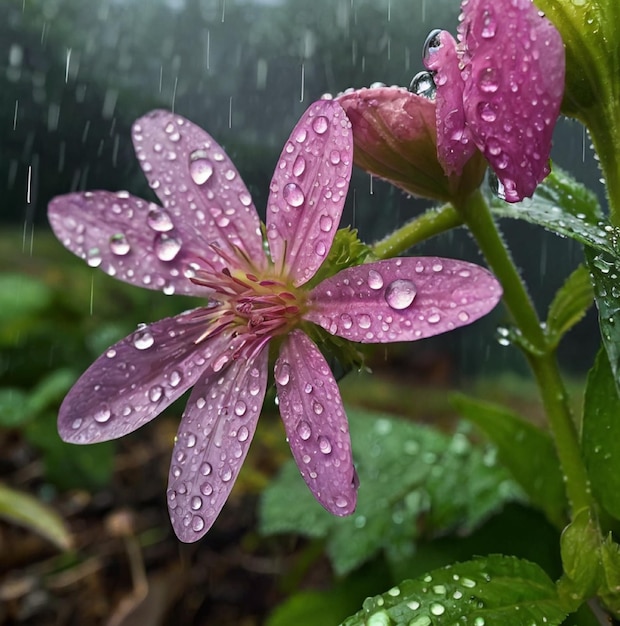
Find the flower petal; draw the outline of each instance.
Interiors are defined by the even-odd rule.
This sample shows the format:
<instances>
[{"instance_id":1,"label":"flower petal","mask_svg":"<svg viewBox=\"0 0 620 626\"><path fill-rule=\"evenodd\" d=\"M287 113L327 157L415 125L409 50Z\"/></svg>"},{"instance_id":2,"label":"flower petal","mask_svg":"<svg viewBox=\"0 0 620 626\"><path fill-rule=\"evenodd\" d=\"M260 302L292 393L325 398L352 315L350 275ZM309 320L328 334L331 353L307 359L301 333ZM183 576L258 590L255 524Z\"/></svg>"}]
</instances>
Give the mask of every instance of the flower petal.
<instances>
[{"instance_id":1,"label":"flower petal","mask_svg":"<svg viewBox=\"0 0 620 626\"><path fill-rule=\"evenodd\" d=\"M537 185L550 172L548 163L554 126L558 117L563 94L565 66L563 43L557 30L530 0L470 0L463 4L463 20L459 28L460 37L465 46L463 76L465 84L463 97L466 119L478 146L490 163L503 186L506 201L515 202L532 195Z\"/></svg>"},{"instance_id":2,"label":"flower petal","mask_svg":"<svg viewBox=\"0 0 620 626\"><path fill-rule=\"evenodd\" d=\"M325 359L311 340L302 331L296 330L289 334L282 346L275 367L275 377L281 414L291 449L302 476L317 500L330 512L340 516L349 515L355 510L357 493L357 477L352 459L348 425L337 384Z\"/></svg>"},{"instance_id":3,"label":"flower petal","mask_svg":"<svg viewBox=\"0 0 620 626\"><path fill-rule=\"evenodd\" d=\"M351 172L353 147L350 123L340 105L336 101L320 100L311 105L295 127L281 154L271 183L267 211L267 235L272 258L277 268L284 268L296 286L306 283L315 273L325 259L337 230L347 194Z\"/></svg>"},{"instance_id":4,"label":"flower petal","mask_svg":"<svg viewBox=\"0 0 620 626\"><path fill-rule=\"evenodd\" d=\"M387 260L348 268L319 284L309 294L309 311L303 318L318 324L331 333L353 341L365 343L380 343L415 340L436 335L470 323L489 312L499 301L502 291L498 281L484 268L462 261L433 257L417 257Z\"/></svg>"},{"instance_id":5,"label":"flower petal","mask_svg":"<svg viewBox=\"0 0 620 626\"><path fill-rule=\"evenodd\" d=\"M441 31L436 35L438 45L429 48L429 53L424 57L426 68L435 72L436 100L437 150L438 157L447 175L460 175L466 163L472 156L476 150L476 146L473 140L470 129L466 125L463 97L464 84L461 76L456 41L447 31Z\"/></svg>"},{"instance_id":6,"label":"flower petal","mask_svg":"<svg viewBox=\"0 0 620 626\"><path fill-rule=\"evenodd\" d=\"M172 318L167 318L147 326L140 327L133 333L110 348L85 371L66 396L59 410L58 427L60 435L65 441L82 444L99 442L121 437L137 429L155 417L194 384L214 359L227 349L228 339L222 334L209 341L196 343L206 328L200 315L201 308Z\"/></svg>"},{"instance_id":7,"label":"flower petal","mask_svg":"<svg viewBox=\"0 0 620 626\"><path fill-rule=\"evenodd\" d=\"M170 517L177 537L184 542L194 542L206 533L214 522L228 497L248 451L262 406L266 388L268 349L263 349L255 357L237 359L227 368L218 373L205 376L192 391L179 428L173 451L167 492Z\"/></svg>"},{"instance_id":8,"label":"flower petal","mask_svg":"<svg viewBox=\"0 0 620 626\"><path fill-rule=\"evenodd\" d=\"M137 156L151 187L155 190L184 244L196 239L200 242L214 243L227 252L234 252L234 247L240 248L259 270L266 266L259 219L250 195L235 166L218 143L206 132L181 116L162 110L156 110L137 120L132 127L132 137ZM202 256L220 269L224 267L222 260L213 250L202 245Z\"/></svg>"},{"instance_id":9,"label":"flower petal","mask_svg":"<svg viewBox=\"0 0 620 626\"><path fill-rule=\"evenodd\" d=\"M198 236L188 237L186 231L173 228L164 210L156 204L140 199L125 192L94 191L82 193L73 193L56 197L49 204L48 215L53 231L65 247L84 260L92 267L98 267L108 274L129 283L171 294L206 295L205 287L194 285L188 278L205 255L206 246ZM156 228L148 226L155 223L160 225Z\"/></svg>"}]
</instances>

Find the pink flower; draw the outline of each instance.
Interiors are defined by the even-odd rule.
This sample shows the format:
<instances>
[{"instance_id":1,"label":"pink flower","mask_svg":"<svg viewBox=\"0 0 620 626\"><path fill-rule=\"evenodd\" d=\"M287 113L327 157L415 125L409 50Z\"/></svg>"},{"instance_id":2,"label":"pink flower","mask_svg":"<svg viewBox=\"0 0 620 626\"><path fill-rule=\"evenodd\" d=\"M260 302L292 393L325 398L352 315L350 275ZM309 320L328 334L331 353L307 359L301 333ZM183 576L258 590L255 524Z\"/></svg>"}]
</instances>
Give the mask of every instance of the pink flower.
<instances>
[{"instance_id":1,"label":"pink flower","mask_svg":"<svg viewBox=\"0 0 620 626\"><path fill-rule=\"evenodd\" d=\"M357 487L346 418L337 384L322 354L303 329L317 323L329 332L357 342L409 341L434 335L474 321L494 307L502 292L497 282L486 270L468 263L438 258L401 258L347 268L312 288L306 287L329 253L344 204L352 166L351 124L337 102L319 101L310 106L286 142L271 182L266 221L267 245L261 235L261 224L245 185L224 150L205 132L178 115L156 110L135 122L132 136L140 164L163 207L121 192L99 191L64 195L51 201L48 213L53 230L66 247L106 273L139 286L209 299L204 306L140 328L107 350L79 379L61 405L57 426L63 439L74 443L91 443L120 437L147 423L189 388L193 387L175 440L169 477L168 502L173 527L181 541L196 541L210 528L231 491L253 436L267 386L269 344L279 351L274 370L280 410L291 449L304 479L321 505L338 516L354 512Z\"/></svg>"},{"instance_id":2,"label":"pink flower","mask_svg":"<svg viewBox=\"0 0 620 626\"><path fill-rule=\"evenodd\" d=\"M435 72L437 116L438 157L448 175L458 175L477 148L483 153L499 179L503 195L508 202L515 202L532 195L536 187L550 171L548 162L554 125L558 117L563 94L565 69L564 47L559 33L530 0L462 0L462 22L458 28L458 44L446 30L432 33L426 45L425 63L427 68Z\"/></svg>"}]
</instances>

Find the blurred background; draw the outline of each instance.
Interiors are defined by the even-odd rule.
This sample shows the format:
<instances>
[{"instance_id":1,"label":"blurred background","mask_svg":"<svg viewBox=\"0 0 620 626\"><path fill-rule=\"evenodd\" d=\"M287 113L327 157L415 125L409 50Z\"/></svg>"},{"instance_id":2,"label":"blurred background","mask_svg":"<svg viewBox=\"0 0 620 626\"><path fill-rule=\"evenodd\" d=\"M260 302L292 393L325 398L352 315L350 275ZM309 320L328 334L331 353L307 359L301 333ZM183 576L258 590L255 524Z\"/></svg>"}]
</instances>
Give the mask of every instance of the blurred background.
<instances>
[{"instance_id":1,"label":"blurred background","mask_svg":"<svg viewBox=\"0 0 620 626\"><path fill-rule=\"evenodd\" d=\"M266 418L232 500L208 538L193 548L177 544L167 525L164 494L169 454L182 403L172 406L167 417L118 443L81 448L61 444L55 430L55 414L65 391L98 354L140 324L178 313L196 302L126 287L71 256L51 234L46 217L46 204L57 194L89 189L130 190L133 194L154 200L135 158L129 137L132 120L155 108L172 109L206 129L227 149L262 212L275 162L289 132L307 106L322 95L379 82L406 86L421 68L421 45L432 27L456 31L459 2L453 0L199 0L0 0L0 483L52 506L70 527L73 550L59 553L53 544L68 547L65 535L44 539L27 529L0 521L0 622L26 624L170 624L172 608L178 623L259 624L291 590L283 588L280 579L292 554L308 557L308 546L292 538L276 544L260 539L254 529L256 497L288 453L277 418ZM351 373L343 383L343 394L350 403L410 415L422 421L453 420L442 390L447 385L469 385L526 403L535 420L538 410L518 351L498 344L494 332L506 320L500 308L476 325L430 341L370 350L366 359L376 376ZM541 314L557 288L581 260L579 246L521 223L501 224ZM342 224L358 227L362 241L373 242L430 206L356 170ZM561 120L555 135L554 161L603 198L597 165L582 127L574 121ZM562 366L574 379L577 391L598 344L594 311L568 337L560 352ZM418 247L412 254L435 254L480 261L468 235L454 231ZM312 571L297 567L297 579L318 587L331 576L326 563L315 557ZM145 606L151 613L131 622ZM4 492L5 501L18 496Z\"/></svg>"}]
</instances>

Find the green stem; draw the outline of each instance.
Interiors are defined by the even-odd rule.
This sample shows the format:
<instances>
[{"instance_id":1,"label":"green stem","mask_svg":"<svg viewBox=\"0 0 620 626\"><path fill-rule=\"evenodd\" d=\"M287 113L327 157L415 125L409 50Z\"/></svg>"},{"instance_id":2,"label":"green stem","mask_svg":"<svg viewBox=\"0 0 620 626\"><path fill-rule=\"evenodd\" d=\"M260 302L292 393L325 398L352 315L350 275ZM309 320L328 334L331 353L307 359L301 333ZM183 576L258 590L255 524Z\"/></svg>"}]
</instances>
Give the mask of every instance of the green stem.
<instances>
[{"instance_id":1,"label":"green stem","mask_svg":"<svg viewBox=\"0 0 620 626\"><path fill-rule=\"evenodd\" d=\"M544 333L529 295L496 226L482 193L478 189L458 207L466 224L477 241L489 265L504 289L504 301L525 341L536 350L524 351L535 376L547 414L566 484L567 493L573 514L584 508L594 509L587 473L581 455L577 431L554 352L548 345Z\"/></svg>"},{"instance_id":2,"label":"green stem","mask_svg":"<svg viewBox=\"0 0 620 626\"><path fill-rule=\"evenodd\" d=\"M375 259L384 259L394 257L424 240L463 224L463 219L450 203L436 210L430 210L406 224L393 233L374 245L372 250Z\"/></svg>"}]
</instances>

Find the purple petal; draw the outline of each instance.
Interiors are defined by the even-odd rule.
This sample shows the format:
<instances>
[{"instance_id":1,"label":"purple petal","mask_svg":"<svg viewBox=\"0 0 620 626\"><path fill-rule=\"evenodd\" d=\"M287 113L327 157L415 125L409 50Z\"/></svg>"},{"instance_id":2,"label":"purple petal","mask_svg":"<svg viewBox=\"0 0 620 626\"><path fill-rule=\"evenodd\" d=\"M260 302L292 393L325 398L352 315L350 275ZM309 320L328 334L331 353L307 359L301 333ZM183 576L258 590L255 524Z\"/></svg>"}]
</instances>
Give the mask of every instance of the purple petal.
<instances>
[{"instance_id":1,"label":"purple petal","mask_svg":"<svg viewBox=\"0 0 620 626\"><path fill-rule=\"evenodd\" d=\"M284 268L296 286L302 285L312 277L325 259L337 230L347 193L351 173L353 148L351 126L341 106L335 101L321 100L311 105L293 130L281 154L271 184L267 210L267 236L272 257L277 269Z\"/></svg>"},{"instance_id":2,"label":"purple petal","mask_svg":"<svg viewBox=\"0 0 620 626\"><path fill-rule=\"evenodd\" d=\"M110 348L87 369L68 393L59 409L58 428L60 435L65 441L82 444L99 442L121 437L137 429L155 417L197 381L202 372L208 368L212 360L226 350L229 341L223 334L207 341L196 343L206 329L200 314L202 309L200 309L142 327Z\"/></svg>"},{"instance_id":3,"label":"purple petal","mask_svg":"<svg viewBox=\"0 0 620 626\"><path fill-rule=\"evenodd\" d=\"M137 120L132 127L132 137L137 156L151 187L155 190L184 244L196 239L200 243L203 257L221 269L224 265L219 257L203 243L215 243L226 252L234 252L234 247L241 248L259 270L266 266L259 219L248 191L235 167L219 144L206 132L181 116L166 111L156 110Z\"/></svg>"},{"instance_id":4,"label":"purple petal","mask_svg":"<svg viewBox=\"0 0 620 626\"><path fill-rule=\"evenodd\" d=\"M424 59L427 69L435 71L436 99L437 155L447 175L460 175L465 165L474 153L476 149L471 133L466 124L463 103L463 91L464 85L459 67L459 60L457 54L456 41L447 31L441 31L438 35L440 45L431 49Z\"/></svg>"},{"instance_id":5,"label":"purple petal","mask_svg":"<svg viewBox=\"0 0 620 626\"><path fill-rule=\"evenodd\" d=\"M341 516L352 514L356 505L357 478L352 459L348 425L337 384L325 359L311 340L302 331L296 330L289 334L282 346L275 367L275 377L281 414L291 449L302 476L317 500L331 513Z\"/></svg>"},{"instance_id":6,"label":"purple petal","mask_svg":"<svg viewBox=\"0 0 620 626\"><path fill-rule=\"evenodd\" d=\"M205 288L193 284L188 278L200 264L201 258L209 254L206 244L195 234L190 237L186 228L174 228L167 213L157 205L122 192L95 191L82 193L74 193L56 197L49 204L48 215L53 231L64 246L83 259L92 267L98 267L111 276L139 286L171 293L205 295Z\"/></svg>"},{"instance_id":7,"label":"purple petal","mask_svg":"<svg viewBox=\"0 0 620 626\"><path fill-rule=\"evenodd\" d=\"M565 64L563 43L557 30L538 10L531 0L469 0L463 7L463 21L459 28L459 33L465 45L463 77L465 85L463 98L467 122L478 146L490 163L503 186L506 201L515 202L532 195L537 185L549 172L548 162L554 125L558 117L563 93Z\"/></svg>"},{"instance_id":8,"label":"purple petal","mask_svg":"<svg viewBox=\"0 0 620 626\"><path fill-rule=\"evenodd\" d=\"M206 533L214 522L228 497L248 451L262 406L266 387L268 349L264 349L251 359L241 358L232 362L230 366L218 373L205 376L195 387L190 397L179 428L172 455L167 495L171 521L177 537L184 542L194 542Z\"/></svg>"},{"instance_id":9,"label":"purple petal","mask_svg":"<svg viewBox=\"0 0 620 626\"><path fill-rule=\"evenodd\" d=\"M380 343L415 340L436 335L470 323L489 312L498 302L502 294L501 286L490 272L474 264L456 260L433 257L418 257L387 260L348 268L322 282L310 292L309 309L304 318L318 324L331 333L357 342L368 343Z\"/></svg>"}]
</instances>

